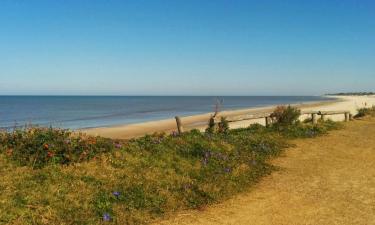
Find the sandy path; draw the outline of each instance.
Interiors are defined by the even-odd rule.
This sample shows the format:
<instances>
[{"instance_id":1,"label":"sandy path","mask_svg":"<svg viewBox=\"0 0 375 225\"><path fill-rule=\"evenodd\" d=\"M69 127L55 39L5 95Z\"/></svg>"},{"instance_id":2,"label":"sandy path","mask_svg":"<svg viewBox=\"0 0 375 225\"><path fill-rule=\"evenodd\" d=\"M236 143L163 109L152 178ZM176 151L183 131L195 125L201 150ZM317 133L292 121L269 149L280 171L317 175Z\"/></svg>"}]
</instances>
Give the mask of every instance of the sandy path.
<instances>
[{"instance_id":1,"label":"sandy path","mask_svg":"<svg viewBox=\"0 0 375 225\"><path fill-rule=\"evenodd\" d=\"M176 123L174 118L169 119L128 125L121 125L110 127L102 127L83 130L81 131L91 135L99 135L104 137L124 139L141 136L147 134L151 134L155 132L171 132L176 130ZM375 105L375 96L352 96L350 97L337 97L341 99L338 101L302 104L294 105L303 110L332 111L339 110L348 110L355 114L358 108L364 107L365 103L369 106ZM182 122L185 130L196 128L203 131L206 128L210 113L205 114L183 117ZM275 106L254 108L240 110L226 111L220 113L219 116L227 116L227 117L243 115L252 115L262 113L271 113ZM265 121L264 119L256 119L254 120L250 120L231 123L229 127L234 128L246 127L254 123L259 123L264 125ZM335 120L344 120L344 115L339 116L335 116L327 117ZM304 120L304 117L300 118Z\"/></svg>"},{"instance_id":2,"label":"sandy path","mask_svg":"<svg viewBox=\"0 0 375 225\"><path fill-rule=\"evenodd\" d=\"M267 177L249 191L221 204L210 207L201 212L191 211L182 213L169 220L157 223L162 224L234 224L238 225L245 224L267 225L271 224L300 225L304 224L319 225L349 224L358 225L366 225L375 224L375 119L364 121L356 121L347 124L345 129L333 132L326 136L313 139L300 140L295 142L296 146L286 151L285 156L274 160L274 164L280 167L280 170Z\"/></svg>"}]
</instances>

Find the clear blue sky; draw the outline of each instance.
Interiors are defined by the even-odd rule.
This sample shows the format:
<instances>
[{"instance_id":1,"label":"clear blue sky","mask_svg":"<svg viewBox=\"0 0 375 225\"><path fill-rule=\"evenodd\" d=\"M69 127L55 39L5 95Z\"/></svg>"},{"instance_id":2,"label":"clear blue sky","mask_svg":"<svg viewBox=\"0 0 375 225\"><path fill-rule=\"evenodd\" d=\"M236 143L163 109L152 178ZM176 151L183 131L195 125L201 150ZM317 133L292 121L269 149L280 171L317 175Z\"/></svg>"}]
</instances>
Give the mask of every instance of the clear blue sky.
<instances>
[{"instance_id":1,"label":"clear blue sky","mask_svg":"<svg viewBox=\"0 0 375 225\"><path fill-rule=\"evenodd\" d=\"M375 0L260 0L256 1L222 0L123 0L119 1L109 0L0 0L0 94L40 94L171 95L312 95L343 91L375 91Z\"/></svg>"}]
</instances>

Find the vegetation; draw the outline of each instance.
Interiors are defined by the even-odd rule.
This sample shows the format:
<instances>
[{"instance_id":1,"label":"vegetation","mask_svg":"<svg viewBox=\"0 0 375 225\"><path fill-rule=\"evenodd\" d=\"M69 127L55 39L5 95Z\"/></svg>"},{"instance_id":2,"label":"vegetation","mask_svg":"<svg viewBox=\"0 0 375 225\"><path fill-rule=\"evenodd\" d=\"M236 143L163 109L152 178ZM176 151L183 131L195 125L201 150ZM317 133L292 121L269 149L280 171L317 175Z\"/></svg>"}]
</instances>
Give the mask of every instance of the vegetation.
<instances>
[{"instance_id":1,"label":"vegetation","mask_svg":"<svg viewBox=\"0 0 375 225\"><path fill-rule=\"evenodd\" d=\"M358 113L355 116L355 118L359 118L367 116L375 116L375 106L374 106L370 108L362 108L358 109Z\"/></svg>"},{"instance_id":2,"label":"vegetation","mask_svg":"<svg viewBox=\"0 0 375 225\"><path fill-rule=\"evenodd\" d=\"M327 95L340 96L362 96L371 95L375 95L375 92L343 92L339 93L329 94Z\"/></svg>"},{"instance_id":3,"label":"vegetation","mask_svg":"<svg viewBox=\"0 0 375 225\"><path fill-rule=\"evenodd\" d=\"M271 115L271 117L275 120L275 124L274 125L283 127L290 126L294 124L298 121L301 114L301 111L298 109L289 105L290 106L278 106Z\"/></svg>"},{"instance_id":4,"label":"vegetation","mask_svg":"<svg viewBox=\"0 0 375 225\"><path fill-rule=\"evenodd\" d=\"M40 168L50 163L61 164L69 164L75 162L81 162L86 161L101 153L108 152L114 148L114 142L110 139L98 137L92 137L80 134L72 134L72 132L67 130L59 129L31 127L32 128L19 129L9 133L1 133L0 140L2 144L2 148L6 150L6 155L11 159L17 162L22 166L28 165L34 168Z\"/></svg>"},{"instance_id":5,"label":"vegetation","mask_svg":"<svg viewBox=\"0 0 375 225\"><path fill-rule=\"evenodd\" d=\"M216 128L215 118L212 116L211 116L208 122L208 125L205 131L206 131L206 133L212 134L216 132L216 130L217 126Z\"/></svg>"},{"instance_id":6,"label":"vegetation","mask_svg":"<svg viewBox=\"0 0 375 225\"><path fill-rule=\"evenodd\" d=\"M139 224L146 223L167 213L184 209L199 208L226 198L247 188L274 169L268 162L269 159L278 155L289 146L288 138L315 137L338 127L337 123L329 122L322 122L315 126L295 121L295 110L287 108L285 112L281 113L279 122L284 125L282 129L275 129L276 125L267 128L256 124L247 128L230 130L224 117L217 132L200 133L197 129L180 135L155 134L127 141L116 141L104 138L73 134L69 131L49 128L30 128L0 133L0 172L2 179L0 186L0 224L14 223L25 224L99 224L103 223L126 224Z\"/></svg>"},{"instance_id":7,"label":"vegetation","mask_svg":"<svg viewBox=\"0 0 375 225\"><path fill-rule=\"evenodd\" d=\"M221 120L218 125L218 132L221 133L227 133L229 130L229 123L227 119L225 118L227 117L221 117Z\"/></svg>"}]
</instances>

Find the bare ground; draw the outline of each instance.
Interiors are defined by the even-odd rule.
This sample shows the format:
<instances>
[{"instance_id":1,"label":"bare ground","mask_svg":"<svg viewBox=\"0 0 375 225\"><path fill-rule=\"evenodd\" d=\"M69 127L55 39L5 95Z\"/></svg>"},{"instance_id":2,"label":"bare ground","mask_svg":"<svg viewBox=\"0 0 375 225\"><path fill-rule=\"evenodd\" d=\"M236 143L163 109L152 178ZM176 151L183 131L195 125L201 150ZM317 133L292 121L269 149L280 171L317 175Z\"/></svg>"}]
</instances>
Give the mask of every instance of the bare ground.
<instances>
[{"instance_id":1,"label":"bare ground","mask_svg":"<svg viewBox=\"0 0 375 225\"><path fill-rule=\"evenodd\" d=\"M224 202L205 209L201 211L188 211L172 216L167 221L160 221L156 224L250 224L261 225L265 224L312 225L329 225L342 224L365 225L375 224L375 119L367 119L348 123L345 128L323 137L295 141L296 146L287 150L284 156L272 161L280 169L264 179L257 185L247 192Z\"/></svg>"}]
</instances>

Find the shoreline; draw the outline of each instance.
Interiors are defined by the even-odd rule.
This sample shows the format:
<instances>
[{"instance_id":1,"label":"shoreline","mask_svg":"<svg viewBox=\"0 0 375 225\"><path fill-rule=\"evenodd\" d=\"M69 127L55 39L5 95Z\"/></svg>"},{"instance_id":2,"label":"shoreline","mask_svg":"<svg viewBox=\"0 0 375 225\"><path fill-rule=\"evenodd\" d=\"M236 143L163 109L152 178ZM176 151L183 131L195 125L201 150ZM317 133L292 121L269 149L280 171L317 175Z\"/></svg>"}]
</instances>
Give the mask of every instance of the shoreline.
<instances>
[{"instance_id":1,"label":"shoreline","mask_svg":"<svg viewBox=\"0 0 375 225\"><path fill-rule=\"evenodd\" d=\"M167 132L165 133L176 131L176 123L174 118L169 118L167 119L157 120L138 123L130 124L121 124L110 126L99 127L80 129L76 130L79 132L85 133L89 135L107 137L117 139L130 139L157 132ZM198 129L202 131L206 128L208 120L212 114L212 112L180 117L182 121L185 132L192 129ZM255 107L231 110L227 110L219 112L219 116L223 116L227 117L248 115L262 113L270 113L278 105L268 105L270 106ZM329 96L330 100L322 101L306 102L291 104L290 105L303 109L311 107L319 107L328 105L343 101L341 98L336 98L336 96ZM245 127L253 123L265 123L259 119L253 119L244 121L231 123L230 128L236 128Z\"/></svg>"},{"instance_id":2,"label":"shoreline","mask_svg":"<svg viewBox=\"0 0 375 225\"><path fill-rule=\"evenodd\" d=\"M163 132L170 133L177 130L175 118L166 119L132 124L121 124L113 126L84 129L76 130L79 132L85 133L89 135L118 139L129 139L139 137L148 134L152 134L156 132ZM326 111L347 110L354 114L356 114L358 108L375 105L375 96L330 96L333 100L290 104L291 105L298 108L303 111L308 111L312 110L319 111ZM195 115L180 117L185 131L193 129L198 129L204 131L205 128L212 112ZM278 105L270 105L272 106L257 107L235 110L220 111L219 116L231 117L232 116L241 116L262 113L270 113ZM265 124L264 119L253 119L230 123L230 129L243 128L255 123ZM343 115L333 115L326 118L328 118L337 121L343 120ZM300 117L301 120L306 119L309 115L304 115Z\"/></svg>"}]
</instances>

